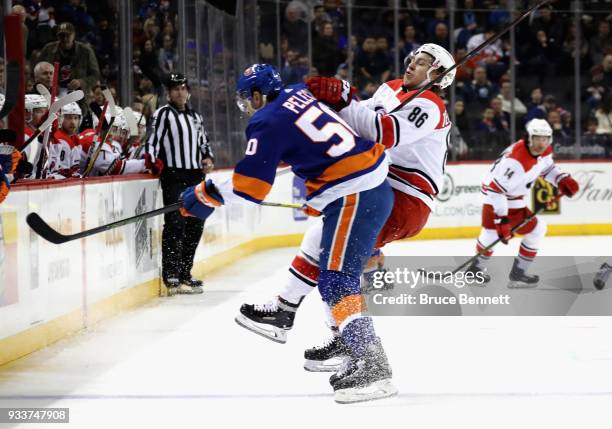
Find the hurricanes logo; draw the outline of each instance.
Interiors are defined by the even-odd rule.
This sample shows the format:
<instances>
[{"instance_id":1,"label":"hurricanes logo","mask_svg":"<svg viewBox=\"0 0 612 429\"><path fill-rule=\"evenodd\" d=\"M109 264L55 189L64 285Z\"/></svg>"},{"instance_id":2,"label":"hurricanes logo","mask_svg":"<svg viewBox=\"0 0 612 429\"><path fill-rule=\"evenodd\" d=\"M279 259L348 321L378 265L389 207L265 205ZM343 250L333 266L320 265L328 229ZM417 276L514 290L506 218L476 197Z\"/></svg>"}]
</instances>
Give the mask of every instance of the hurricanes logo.
<instances>
[{"instance_id":1,"label":"hurricanes logo","mask_svg":"<svg viewBox=\"0 0 612 429\"><path fill-rule=\"evenodd\" d=\"M544 208L542 213L549 214L560 214L560 205L559 201L555 201L548 204L557 194L557 189L541 177L539 177L534 183L532 192L533 210L535 212L541 208Z\"/></svg>"},{"instance_id":2,"label":"hurricanes logo","mask_svg":"<svg viewBox=\"0 0 612 429\"><path fill-rule=\"evenodd\" d=\"M452 178L449 173L444 173L442 186L441 187L441 191L435 196L439 201L444 202L448 201L454 193L454 182Z\"/></svg>"}]
</instances>

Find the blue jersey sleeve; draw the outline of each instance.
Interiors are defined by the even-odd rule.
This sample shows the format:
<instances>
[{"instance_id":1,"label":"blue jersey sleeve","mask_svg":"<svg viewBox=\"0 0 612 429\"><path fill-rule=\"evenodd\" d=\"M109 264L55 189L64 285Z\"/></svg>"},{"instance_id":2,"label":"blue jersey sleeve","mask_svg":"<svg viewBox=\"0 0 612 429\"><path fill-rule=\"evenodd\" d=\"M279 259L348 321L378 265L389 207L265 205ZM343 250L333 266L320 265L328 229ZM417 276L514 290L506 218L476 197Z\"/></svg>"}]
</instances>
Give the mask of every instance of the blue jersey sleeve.
<instances>
[{"instance_id":1,"label":"blue jersey sleeve","mask_svg":"<svg viewBox=\"0 0 612 429\"><path fill-rule=\"evenodd\" d=\"M233 176L233 185L234 193L252 202L261 203L269 192L274 182L277 167L281 159L281 150L282 142L278 140L275 125L266 121L252 121L247 128L246 132L247 142L247 147L244 158L236 165Z\"/></svg>"}]
</instances>

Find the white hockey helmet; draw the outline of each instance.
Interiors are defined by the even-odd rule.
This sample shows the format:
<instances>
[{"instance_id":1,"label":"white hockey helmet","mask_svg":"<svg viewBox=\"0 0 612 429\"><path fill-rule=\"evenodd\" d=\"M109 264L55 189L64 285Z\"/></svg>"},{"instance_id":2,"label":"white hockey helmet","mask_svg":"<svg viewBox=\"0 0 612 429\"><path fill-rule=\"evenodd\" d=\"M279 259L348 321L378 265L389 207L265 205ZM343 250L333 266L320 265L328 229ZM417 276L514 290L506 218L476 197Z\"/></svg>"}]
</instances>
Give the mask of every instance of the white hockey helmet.
<instances>
[{"instance_id":1,"label":"white hockey helmet","mask_svg":"<svg viewBox=\"0 0 612 429\"><path fill-rule=\"evenodd\" d=\"M141 112L135 111L133 113L138 127L142 127L146 128L147 124L146 119Z\"/></svg>"},{"instance_id":2,"label":"white hockey helmet","mask_svg":"<svg viewBox=\"0 0 612 429\"><path fill-rule=\"evenodd\" d=\"M543 119L533 119L526 124L526 129L530 139L534 136L543 136L548 137L549 141L552 141L552 137L553 131L551 127L547 121Z\"/></svg>"},{"instance_id":3,"label":"white hockey helmet","mask_svg":"<svg viewBox=\"0 0 612 429\"><path fill-rule=\"evenodd\" d=\"M433 57L433 63L427 73L428 79L424 84L425 84L432 80L430 76L431 71L441 68L442 72L454 66L455 61L452 55L443 47L432 43L426 43L410 53L404 60L404 66L407 67L413 57L421 53L425 53ZM449 86L453 83L456 73L456 69L454 69L445 75L440 81L434 84L442 88L445 88Z\"/></svg>"},{"instance_id":4,"label":"white hockey helmet","mask_svg":"<svg viewBox=\"0 0 612 429\"><path fill-rule=\"evenodd\" d=\"M38 94L25 94L25 110L30 111L34 109L41 108L45 109L49 107L47 101L42 95Z\"/></svg>"},{"instance_id":5,"label":"white hockey helmet","mask_svg":"<svg viewBox=\"0 0 612 429\"><path fill-rule=\"evenodd\" d=\"M77 126L79 129L82 117L82 112L79 106L76 102L71 102L62 107L60 111L59 123L61 128L63 123L65 115L79 115L79 120Z\"/></svg>"}]
</instances>

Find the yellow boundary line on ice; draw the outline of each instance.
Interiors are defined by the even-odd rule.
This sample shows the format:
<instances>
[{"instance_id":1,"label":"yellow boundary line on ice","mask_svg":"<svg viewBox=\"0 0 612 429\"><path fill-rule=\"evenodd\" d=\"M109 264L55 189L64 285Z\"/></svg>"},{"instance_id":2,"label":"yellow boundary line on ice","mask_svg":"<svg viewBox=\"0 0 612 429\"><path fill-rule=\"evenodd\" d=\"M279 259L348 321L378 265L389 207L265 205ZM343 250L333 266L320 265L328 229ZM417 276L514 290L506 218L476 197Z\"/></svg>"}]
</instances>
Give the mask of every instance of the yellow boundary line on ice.
<instances>
[{"instance_id":1,"label":"yellow boundary line on ice","mask_svg":"<svg viewBox=\"0 0 612 429\"><path fill-rule=\"evenodd\" d=\"M0 366L20 358L84 329L82 310L78 310L33 327L9 337L0 340ZM300 245L303 234L289 234L291 235L272 236L256 238L226 250L196 263L193 273L198 277L205 275L231 264L258 251L281 247L291 247ZM88 326L126 310L145 303L160 295L160 279L158 278L122 291L114 295L88 306ZM584 235L612 235L612 224L593 224L589 225L548 225L548 236ZM427 228L411 240L453 239L474 238L479 234L480 227L458 227L456 228Z\"/></svg>"}]
</instances>

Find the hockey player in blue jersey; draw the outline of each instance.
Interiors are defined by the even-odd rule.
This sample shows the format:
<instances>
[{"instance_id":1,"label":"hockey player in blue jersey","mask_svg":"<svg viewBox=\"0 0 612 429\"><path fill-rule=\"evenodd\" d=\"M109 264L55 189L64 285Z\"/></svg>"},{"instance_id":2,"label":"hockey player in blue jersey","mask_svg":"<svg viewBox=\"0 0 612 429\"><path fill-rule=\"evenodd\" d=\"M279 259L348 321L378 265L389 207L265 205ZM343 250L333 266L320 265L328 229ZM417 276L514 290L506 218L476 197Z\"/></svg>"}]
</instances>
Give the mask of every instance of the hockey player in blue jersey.
<instances>
[{"instance_id":1,"label":"hockey player in blue jersey","mask_svg":"<svg viewBox=\"0 0 612 429\"><path fill-rule=\"evenodd\" d=\"M182 213L205 219L218 206L242 199L257 203L262 202L272 187L278 164L282 161L292 166L293 172L306 181L308 214L323 216L320 264L321 268L318 289L324 301L330 306L342 337L350 349L351 358L330 380L337 402L348 403L384 398L398 393L391 383L391 370L379 338L375 334L371 317L367 315L360 289L360 274L371 253L377 236L390 213L393 203L393 194L386 180L388 165L382 144L360 138L333 110L318 101L303 84L283 86L278 73L271 65L255 64L244 71L237 84L237 101L239 108L251 117L246 130L247 146L244 158L237 164L231 181L216 184L209 180L186 190L182 196ZM352 97L351 88L346 86L342 97Z\"/></svg>"}]
</instances>

